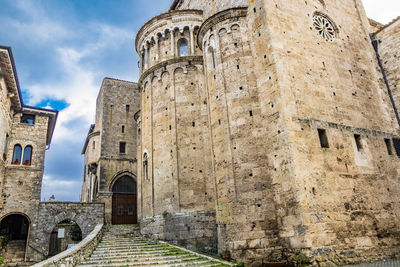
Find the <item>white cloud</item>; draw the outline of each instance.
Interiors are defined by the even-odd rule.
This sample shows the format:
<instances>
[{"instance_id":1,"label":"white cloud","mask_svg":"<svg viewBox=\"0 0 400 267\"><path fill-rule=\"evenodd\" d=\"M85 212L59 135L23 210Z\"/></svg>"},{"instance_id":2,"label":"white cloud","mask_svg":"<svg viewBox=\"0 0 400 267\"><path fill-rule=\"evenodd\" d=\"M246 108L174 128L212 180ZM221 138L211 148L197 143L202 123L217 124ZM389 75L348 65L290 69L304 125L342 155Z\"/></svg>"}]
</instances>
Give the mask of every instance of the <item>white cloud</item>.
<instances>
[{"instance_id":1,"label":"white cloud","mask_svg":"<svg viewBox=\"0 0 400 267\"><path fill-rule=\"evenodd\" d=\"M365 9L368 17L377 21L384 24L387 24L398 16L400 16L400 1L398 0L362 0Z\"/></svg>"},{"instance_id":2,"label":"white cloud","mask_svg":"<svg viewBox=\"0 0 400 267\"><path fill-rule=\"evenodd\" d=\"M16 8L21 11L24 15L19 17L19 18L23 17L23 20L18 20L12 17L8 17L8 27L25 41L33 42L37 44L45 44L51 42L56 42L62 39L74 37L74 31L72 31L57 21L48 17L39 4L30 0L25 0L23 1L17 1L13 2Z\"/></svg>"},{"instance_id":3,"label":"white cloud","mask_svg":"<svg viewBox=\"0 0 400 267\"><path fill-rule=\"evenodd\" d=\"M122 28L94 21L86 23L79 30L79 34L84 34L84 41L78 34L74 34L74 30L71 25L66 23L62 24L49 16L37 5L33 5L33 1L16 1L15 4L26 16L23 21L13 19L7 20L17 37L29 42L34 42L46 48L46 53L50 54L56 64L54 68L60 76L58 80L44 79L40 82L36 81L24 81L24 87L30 97L24 101L30 105L36 105L44 100L53 99L65 101L68 105L65 109L60 112L54 133L51 151L47 152L48 156L45 161L61 166L45 166L45 172L42 189L42 199L54 194L58 200L79 200L81 181L79 161L83 160L79 152L85 138L90 123L94 123L96 99L103 78L99 72L104 66L98 65L99 61L104 64L103 57L127 43L131 44L134 35L132 31ZM78 168L71 177L66 178L65 168ZM76 162L78 164L63 166L62 158ZM65 155L65 145L74 146L74 152L68 151L68 155ZM58 156L58 160L53 159Z\"/></svg>"},{"instance_id":4,"label":"white cloud","mask_svg":"<svg viewBox=\"0 0 400 267\"><path fill-rule=\"evenodd\" d=\"M41 198L42 202L43 200L47 201L51 195L55 196L56 200L62 201L69 200L79 201L81 185L79 181L69 180L56 179L48 175L43 175L43 182ZM73 196L73 199L70 197Z\"/></svg>"}]
</instances>

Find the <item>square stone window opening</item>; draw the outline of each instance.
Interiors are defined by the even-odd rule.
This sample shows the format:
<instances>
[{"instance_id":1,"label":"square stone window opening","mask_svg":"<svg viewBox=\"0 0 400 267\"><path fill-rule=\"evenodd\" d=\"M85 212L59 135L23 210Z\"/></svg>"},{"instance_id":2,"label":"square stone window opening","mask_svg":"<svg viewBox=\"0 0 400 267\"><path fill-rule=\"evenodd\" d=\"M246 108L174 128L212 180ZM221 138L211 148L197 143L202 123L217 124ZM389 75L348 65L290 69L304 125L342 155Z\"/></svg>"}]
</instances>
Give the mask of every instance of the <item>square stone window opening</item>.
<instances>
[{"instance_id":1,"label":"square stone window opening","mask_svg":"<svg viewBox=\"0 0 400 267\"><path fill-rule=\"evenodd\" d=\"M126 152L126 142L120 142L119 145L119 153L121 154L125 154Z\"/></svg>"},{"instance_id":2,"label":"square stone window opening","mask_svg":"<svg viewBox=\"0 0 400 267\"><path fill-rule=\"evenodd\" d=\"M326 131L325 129L318 129L318 133L320 142L321 148L329 148L329 144L327 136Z\"/></svg>"},{"instance_id":3,"label":"square stone window opening","mask_svg":"<svg viewBox=\"0 0 400 267\"><path fill-rule=\"evenodd\" d=\"M389 155L393 155L393 153L390 139L386 139L386 137L384 140L385 142L388 154Z\"/></svg>"},{"instance_id":4,"label":"square stone window opening","mask_svg":"<svg viewBox=\"0 0 400 267\"><path fill-rule=\"evenodd\" d=\"M355 144L356 142L357 151L363 151L363 147L361 139L361 136L358 134L354 134Z\"/></svg>"},{"instance_id":5,"label":"square stone window opening","mask_svg":"<svg viewBox=\"0 0 400 267\"><path fill-rule=\"evenodd\" d=\"M398 138L393 138L392 141L393 139L393 143L396 153L397 156L400 157L400 139Z\"/></svg>"},{"instance_id":6,"label":"square stone window opening","mask_svg":"<svg viewBox=\"0 0 400 267\"><path fill-rule=\"evenodd\" d=\"M23 114L21 117L21 121L19 122L24 123L31 125L34 125L35 123L35 115L31 114Z\"/></svg>"}]
</instances>

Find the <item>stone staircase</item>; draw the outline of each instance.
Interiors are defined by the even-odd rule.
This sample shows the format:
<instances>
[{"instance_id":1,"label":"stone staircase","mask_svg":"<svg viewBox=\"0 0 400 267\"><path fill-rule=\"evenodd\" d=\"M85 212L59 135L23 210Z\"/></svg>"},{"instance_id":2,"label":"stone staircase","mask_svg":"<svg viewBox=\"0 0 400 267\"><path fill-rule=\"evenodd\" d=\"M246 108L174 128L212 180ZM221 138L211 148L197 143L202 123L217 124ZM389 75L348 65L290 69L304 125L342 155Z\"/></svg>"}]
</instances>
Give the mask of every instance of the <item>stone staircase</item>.
<instances>
[{"instance_id":1,"label":"stone staircase","mask_svg":"<svg viewBox=\"0 0 400 267\"><path fill-rule=\"evenodd\" d=\"M113 226L107 226L108 228L105 232L101 241L90 257L86 259L78 266L85 267L128 266L234 266L234 264L209 257L160 241L153 241L144 239L140 234L138 226L134 225L115 225Z\"/></svg>"},{"instance_id":2,"label":"stone staircase","mask_svg":"<svg viewBox=\"0 0 400 267\"><path fill-rule=\"evenodd\" d=\"M2 255L4 259L5 266L29 266L24 262L26 241L24 240L12 240L8 242L6 252Z\"/></svg>"}]
</instances>

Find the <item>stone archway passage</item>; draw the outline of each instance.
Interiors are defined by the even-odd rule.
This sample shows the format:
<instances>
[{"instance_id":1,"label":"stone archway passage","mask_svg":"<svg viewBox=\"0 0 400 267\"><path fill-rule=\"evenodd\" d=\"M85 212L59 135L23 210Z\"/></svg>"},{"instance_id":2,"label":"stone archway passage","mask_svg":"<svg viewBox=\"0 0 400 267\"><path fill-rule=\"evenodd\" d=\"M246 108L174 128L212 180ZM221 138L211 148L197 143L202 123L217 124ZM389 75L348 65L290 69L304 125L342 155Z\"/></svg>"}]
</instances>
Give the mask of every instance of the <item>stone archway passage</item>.
<instances>
[{"instance_id":1,"label":"stone archway passage","mask_svg":"<svg viewBox=\"0 0 400 267\"><path fill-rule=\"evenodd\" d=\"M27 239L29 231L30 224L28 219L26 216L19 214L12 214L3 218L1 222L0 229L0 235L7 240L2 239L2 243L5 243L6 247L7 247L6 252L2 254L5 263L7 264L13 262L20 262L24 261Z\"/></svg>"},{"instance_id":2,"label":"stone archway passage","mask_svg":"<svg viewBox=\"0 0 400 267\"><path fill-rule=\"evenodd\" d=\"M0 235L5 236L7 236L9 240L26 240L28 235L29 227L29 223L28 219L24 216L19 214L13 214L6 216L1 222L0 231Z\"/></svg>"},{"instance_id":3,"label":"stone archway passage","mask_svg":"<svg viewBox=\"0 0 400 267\"><path fill-rule=\"evenodd\" d=\"M113 193L112 204L112 224L137 224L137 189L136 182L129 176L121 176L115 183L112 189Z\"/></svg>"}]
</instances>

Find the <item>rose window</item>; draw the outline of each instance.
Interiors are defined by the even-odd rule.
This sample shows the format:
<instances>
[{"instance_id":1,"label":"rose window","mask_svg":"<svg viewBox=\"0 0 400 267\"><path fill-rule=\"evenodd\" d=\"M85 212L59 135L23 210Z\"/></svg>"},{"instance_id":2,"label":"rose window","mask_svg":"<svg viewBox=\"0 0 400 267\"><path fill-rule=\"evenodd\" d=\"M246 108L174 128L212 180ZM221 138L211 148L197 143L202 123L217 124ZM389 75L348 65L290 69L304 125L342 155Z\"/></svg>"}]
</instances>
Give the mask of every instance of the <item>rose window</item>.
<instances>
[{"instance_id":1,"label":"rose window","mask_svg":"<svg viewBox=\"0 0 400 267\"><path fill-rule=\"evenodd\" d=\"M315 14L313 18L313 25L319 35L320 35L327 41L334 41L334 40L336 36L336 28L332 22L326 17L322 15L318 14Z\"/></svg>"}]
</instances>

